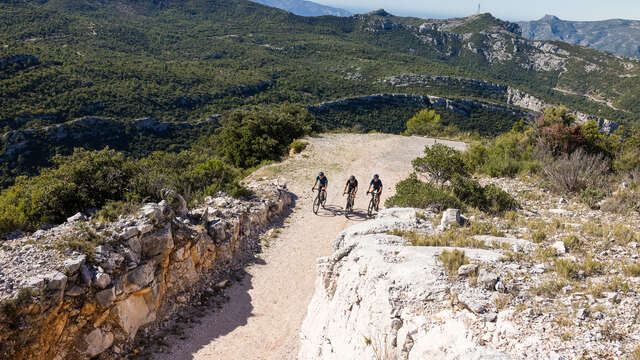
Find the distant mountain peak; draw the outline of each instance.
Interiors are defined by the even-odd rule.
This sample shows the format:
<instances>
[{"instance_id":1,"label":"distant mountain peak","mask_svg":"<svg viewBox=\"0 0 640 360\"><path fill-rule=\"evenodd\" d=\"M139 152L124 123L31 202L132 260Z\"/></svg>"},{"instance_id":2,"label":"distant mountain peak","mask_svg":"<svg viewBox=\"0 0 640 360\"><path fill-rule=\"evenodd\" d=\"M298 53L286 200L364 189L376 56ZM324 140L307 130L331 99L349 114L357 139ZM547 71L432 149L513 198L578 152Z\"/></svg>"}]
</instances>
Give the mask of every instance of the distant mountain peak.
<instances>
[{"instance_id":1,"label":"distant mountain peak","mask_svg":"<svg viewBox=\"0 0 640 360\"><path fill-rule=\"evenodd\" d=\"M554 15L551 15L547 14L538 21L542 21L548 22L552 21L560 21L561 19Z\"/></svg>"},{"instance_id":2,"label":"distant mountain peak","mask_svg":"<svg viewBox=\"0 0 640 360\"><path fill-rule=\"evenodd\" d=\"M297 15L304 16L318 16L329 15L346 17L352 15L349 11L320 4L304 0L250 0L258 3L288 11Z\"/></svg>"},{"instance_id":3,"label":"distant mountain peak","mask_svg":"<svg viewBox=\"0 0 640 360\"><path fill-rule=\"evenodd\" d=\"M380 16L384 17L392 15L383 9L381 8L367 13L367 15L374 16Z\"/></svg>"}]
</instances>

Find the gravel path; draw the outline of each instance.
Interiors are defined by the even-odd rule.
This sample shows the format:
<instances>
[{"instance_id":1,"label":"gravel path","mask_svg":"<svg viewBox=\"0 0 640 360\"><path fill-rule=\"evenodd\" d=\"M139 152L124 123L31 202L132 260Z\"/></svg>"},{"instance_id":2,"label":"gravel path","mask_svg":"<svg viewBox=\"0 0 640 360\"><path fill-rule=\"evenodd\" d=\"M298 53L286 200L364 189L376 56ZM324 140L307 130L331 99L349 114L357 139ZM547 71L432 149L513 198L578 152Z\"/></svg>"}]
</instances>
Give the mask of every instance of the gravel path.
<instances>
[{"instance_id":1,"label":"gravel path","mask_svg":"<svg viewBox=\"0 0 640 360\"><path fill-rule=\"evenodd\" d=\"M382 202L391 195L396 183L410 173L412 160L421 154L426 144L434 144L434 139L376 134L369 135L337 134L308 139L311 144L303 153L292 157L282 163L265 167L250 176L250 180L281 178L298 197L294 211L269 247L261 256L261 260L247 268L248 276L225 291L230 300L221 310L207 314L200 324L185 330L185 340L167 339L171 345L169 352L155 355L155 359L179 360L188 359L295 359L297 355L299 328L306 314L308 304L313 294L316 275L316 258L331 254L331 240L342 230L359 221L364 221L367 203L366 188L373 173L379 173L385 186ZM325 172L329 180L327 208L314 215L310 209L314 194L310 190L316 175L321 169ZM341 194L347 178L352 174L359 178L360 188L355 204L356 212L348 220L341 212L346 200ZM464 149L464 143L436 140L459 149Z\"/></svg>"}]
</instances>

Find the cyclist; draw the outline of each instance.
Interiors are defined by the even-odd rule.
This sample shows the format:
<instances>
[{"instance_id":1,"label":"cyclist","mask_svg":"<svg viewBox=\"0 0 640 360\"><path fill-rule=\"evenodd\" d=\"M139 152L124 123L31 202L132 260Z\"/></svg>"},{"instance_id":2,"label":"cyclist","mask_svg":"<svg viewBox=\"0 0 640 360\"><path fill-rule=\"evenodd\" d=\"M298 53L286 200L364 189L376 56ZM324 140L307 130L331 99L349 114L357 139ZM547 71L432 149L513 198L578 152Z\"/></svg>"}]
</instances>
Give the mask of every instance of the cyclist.
<instances>
[{"instance_id":1,"label":"cyclist","mask_svg":"<svg viewBox=\"0 0 640 360\"><path fill-rule=\"evenodd\" d=\"M323 196L323 199L326 199L326 189L328 184L328 180L326 176L325 176L323 172L320 172L316 178L315 182L313 186L312 190L315 189L316 185L320 184L319 185L318 189L322 192Z\"/></svg>"},{"instance_id":2,"label":"cyclist","mask_svg":"<svg viewBox=\"0 0 640 360\"><path fill-rule=\"evenodd\" d=\"M383 185L378 174L375 174L372 180L371 180L367 194L371 193L375 192L374 191L378 193L377 200L376 208L379 208L379 203L381 198L383 187Z\"/></svg>"},{"instance_id":3,"label":"cyclist","mask_svg":"<svg viewBox=\"0 0 640 360\"><path fill-rule=\"evenodd\" d=\"M343 192L343 195L348 194L352 194L354 199L355 199L356 194L358 189L358 182L354 175L351 175L347 181Z\"/></svg>"}]
</instances>

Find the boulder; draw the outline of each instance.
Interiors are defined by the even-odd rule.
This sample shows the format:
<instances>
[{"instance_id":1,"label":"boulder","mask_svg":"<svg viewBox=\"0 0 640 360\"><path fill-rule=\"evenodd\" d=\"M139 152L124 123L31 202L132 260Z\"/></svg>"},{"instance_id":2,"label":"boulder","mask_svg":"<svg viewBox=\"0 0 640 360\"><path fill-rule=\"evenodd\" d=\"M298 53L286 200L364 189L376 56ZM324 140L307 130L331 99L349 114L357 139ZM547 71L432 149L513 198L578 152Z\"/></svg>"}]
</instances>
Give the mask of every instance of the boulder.
<instances>
[{"instance_id":1,"label":"boulder","mask_svg":"<svg viewBox=\"0 0 640 360\"><path fill-rule=\"evenodd\" d=\"M117 317L119 325L126 333L130 340L134 338L140 326L147 324L155 320L156 316L153 306L154 300L151 295L151 291L146 294L138 294L130 296L126 299L118 303L114 308L113 313ZM149 302L145 297L145 296L149 298Z\"/></svg>"},{"instance_id":2,"label":"boulder","mask_svg":"<svg viewBox=\"0 0 640 360\"><path fill-rule=\"evenodd\" d=\"M138 267L132 271L127 274L127 281L131 284L129 291L135 291L145 287L154 280L155 265L152 261L147 263Z\"/></svg>"},{"instance_id":3,"label":"boulder","mask_svg":"<svg viewBox=\"0 0 640 360\"><path fill-rule=\"evenodd\" d=\"M100 354L109 348L113 344L114 338L113 334L109 332L105 332L98 328L96 328L84 337L84 339L87 345L85 352L92 358Z\"/></svg>"},{"instance_id":4,"label":"boulder","mask_svg":"<svg viewBox=\"0 0 640 360\"><path fill-rule=\"evenodd\" d=\"M171 228L170 224L164 228L158 231L144 235L140 240L141 244L142 251L142 255L147 258L156 256L173 249L174 245Z\"/></svg>"},{"instance_id":5,"label":"boulder","mask_svg":"<svg viewBox=\"0 0 640 360\"><path fill-rule=\"evenodd\" d=\"M492 272L485 269L481 269L478 274L477 283L483 288L491 291L495 290L495 286L499 279L498 275Z\"/></svg>"},{"instance_id":6,"label":"boulder","mask_svg":"<svg viewBox=\"0 0 640 360\"><path fill-rule=\"evenodd\" d=\"M52 290L58 290L62 291L65 289L67 281L67 276L60 272L56 271L48 274L44 277L47 281L47 289Z\"/></svg>"},{"instance_id":7,"label":"boulder","mask_svg":"<svg viewBox=\"0 0 640 360\"><path fill-rule=\"evenodd\" d=\"M139 231L137 227L135 226L129 226L131 227L127 227L124 229L122 231L119 235L122 239L127 240L133 238L133 237L138 235Z\"/></svg>"},{"instance_id":8,"label":"boulder","mask_svg":"<svg viewBox=\"0 0 640 360\"><path fill-rule=\"evenodd\" d=\"M107 307L113 303L114 300L115 302L116 296L115 289L116 288L113 287L97 292L95 296L96 296L96 302L103 307Z\"/></svg>"},{"instance_id":9,"label":"boulder","mask_svg":"<svg viewBox=\"0 0 640 360\"><path fill-rule=\"evenodd\" d=\"M563 241L556 241L550 246L556 251L556 255L562 255L566 254L566 249Z\"/></svg>"},{"instance_id":10,"label":"boulder","mask_svg":"<svg viewBox=\"0 0 640 360\"><path fill-rule=\"evenodd\" d=\"M78 271L83 264L85 263L86 259L86 255L83 254L78 256L74 258L68 259L63 262L63 265L68 273L72 274Z\"/></svg>"},{"instance_id":11,"label":"boulder","mask_svg":"<svg viewBox=\"0 0 640 360\"><path fill-rule=\"evenodd\" d=\"M441 230L445 230L452 224L464 225L466 221L466 218L462 217L459 209L446 209L443 213L441 220L440 227Z\"/></svg>"},{"instance_id":12,"label":"boulder","mask_svg":"<svg viewBox=\"0 0 640 360\"><path fill-rule=\"evenodd\" d=\"M92 283L93 277L90 270L89 270L87 266L83 264L83 265L80 266L80 277L86 286L90 286Z\"/></svg>"},{"instance_id":13,"label":"boulder","mask_svg":"<svg viewBox=\"0 0 640 360\"><path fill-rule=\"evenodd\" d=\"M74 215L68 218L67 217L67 222L70 223L72 223L81 221L85 221L88 219L81 213L79 212Z\"/></svg>"},{"instance_id":14,"label":"boulder","mask_svg":"<svg viewBox=\"0 0 640 360\"><path fill-rule=\"evenodd\" d=\"M466 276L476 272L478 268L479 267L475 264L464 264L466 265L461 265L458 269L457 274L460 276Z\"/></svg>"},{"instance_id":15,"label":"boulder","mask_svg":"<svg viewBox=\"0 0 640 360\"><path fill-rule=\"evenodd\" d=\"M97 271L94 278L93 283L96 287L100 289L104 289L111 284L111 279L110 275L104 272L100 271Z\"/></svg>"},{"instance_id":16,"label":"boulder","mask_svg":"<svg viewBox=\"0 0 640 360\"><path fill-rule=\"evenodd\" d=\"M40 289L44 286L45 282L45 281L44 277L40 276L33 276L28 278L24 281L25 287L33 289Z\"/></svg>"}]
</instances>

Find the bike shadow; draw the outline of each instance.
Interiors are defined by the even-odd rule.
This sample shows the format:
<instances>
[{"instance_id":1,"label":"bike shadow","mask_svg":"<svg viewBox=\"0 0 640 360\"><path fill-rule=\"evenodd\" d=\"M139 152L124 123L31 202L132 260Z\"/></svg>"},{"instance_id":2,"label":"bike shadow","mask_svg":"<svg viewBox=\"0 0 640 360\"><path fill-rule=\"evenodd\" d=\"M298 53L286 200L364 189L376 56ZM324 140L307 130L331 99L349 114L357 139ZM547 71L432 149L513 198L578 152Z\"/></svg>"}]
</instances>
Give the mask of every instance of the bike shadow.
<instances>
[{"instance_id":1,"label":"bike shadow","mask_svg":"<svg viewBox=\"0 0 640 360\"><path fill-rule=\"evenodd\" d=\"M370 218L367 214L366 209L354 209L352 213L345 215L346 218L353 221L365 221L370 219L374 217L375 215L371 217Z\"/></svg>"},{"instance_id":2,"label":"bike shadow","mask_svg":"<svg viewBox=\"0 0 640 360\"><path fill-rule=\"evenodd\" d=\"M321 207L316 215L318 216L325 217L332 217L339 216L344 214L344 210L340 207L333 205L326 205L325 208Z\"/></svg>"}]
</instances>

